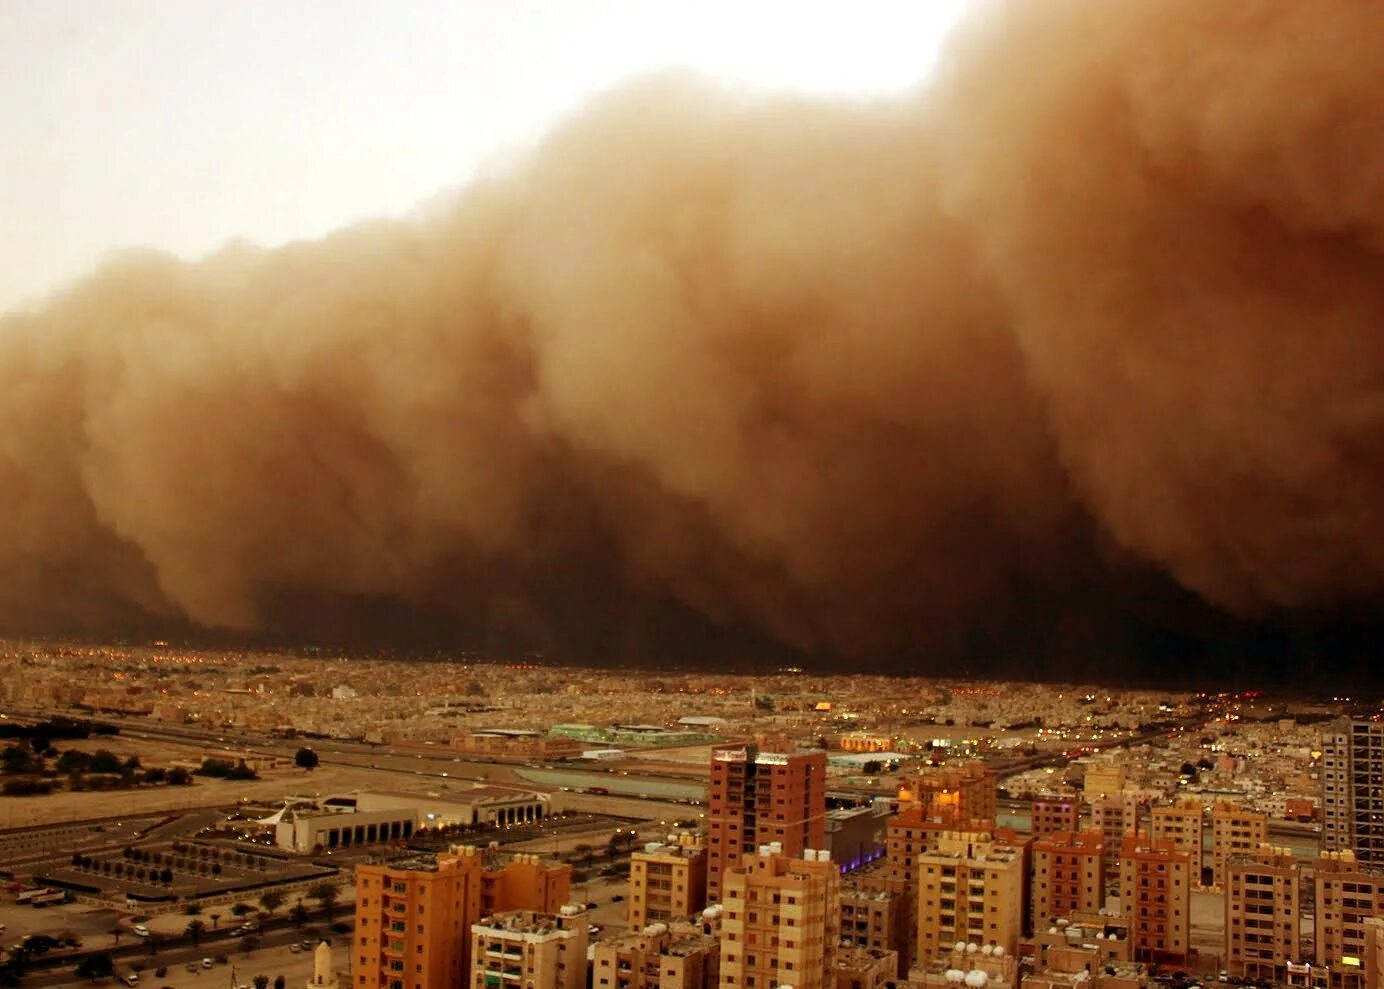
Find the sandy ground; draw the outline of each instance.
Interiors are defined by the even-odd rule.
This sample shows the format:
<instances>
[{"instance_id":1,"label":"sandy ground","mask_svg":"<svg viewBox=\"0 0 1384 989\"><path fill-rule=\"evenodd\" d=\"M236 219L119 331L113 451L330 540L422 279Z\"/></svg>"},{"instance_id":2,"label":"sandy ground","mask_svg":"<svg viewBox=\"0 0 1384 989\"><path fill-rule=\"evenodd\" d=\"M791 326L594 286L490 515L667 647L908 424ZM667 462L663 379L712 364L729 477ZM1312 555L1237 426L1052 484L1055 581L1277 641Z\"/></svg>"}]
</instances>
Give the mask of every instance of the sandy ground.
<instances>
[{"instance_id":1,"label":"sandy ground","mask_svg":"<svg viewBox=\"0 0 1384 989\"><path fill-rule=\"evenodd\" d=\"M0 826L15 827L164 811L186 811L206 807L229 805L241 800L272 801L287 795L316 795L362 787L381 786L392 774L363 768L327 766L309 774L299 770L278 770L267 772L261 780L244 782L200 779L188 787L155 787L136 790L101 792L60 792L43 797L0 798Z\"/></svg>"}]
</instances>

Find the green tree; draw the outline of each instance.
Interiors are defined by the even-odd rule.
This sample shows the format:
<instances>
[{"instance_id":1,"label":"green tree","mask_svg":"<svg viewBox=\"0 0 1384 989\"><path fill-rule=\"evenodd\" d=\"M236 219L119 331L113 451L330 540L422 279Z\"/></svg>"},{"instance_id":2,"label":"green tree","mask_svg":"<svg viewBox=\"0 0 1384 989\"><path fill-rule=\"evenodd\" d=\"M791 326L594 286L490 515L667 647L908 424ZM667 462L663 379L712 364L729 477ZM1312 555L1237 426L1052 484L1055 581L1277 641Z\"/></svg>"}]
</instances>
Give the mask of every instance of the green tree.
<instances>
[{"instance_id":1,"label":"green tree","mask_svg":"<svg viewBox=\"0 0 1384 989\"><path fill-rule=\"evenodd\" d=\"M256 935L252 934L247 934L240 940L240 947L244 954L249 955L257 948L260 942L260 938Z\"/></svg>"},{"instance_id":2,"label":"green tree","mask_svg":"<svg viewBox=\"0 0 1384 989\"><path fill-rule=\"evenodd\" d=\"M304 747L297 750L294 759L295 765L306 770L311 770L316 768L319 763L319 758L316 752L312 748Z\"/></svg>"},{"instance_id":3,"label":"green tree","mask_svg":"<svg viewBox=\"0 0 1384 989\"><path fill-rule=\"evenodd\" d=\"M286 985L286 981L284 976L281 974L274 979L274 989L285 989Z\"/></svg>"},{"instance_id":4,"label":"green tree","mask_svg":"<svg viewBox=\"0 0 1384 989\"><path fill-rule=\"evenodd\" d=\"M200 945L200 941L206 929L206 923L199 919L194 919L187 924L184 932L186 936L190 937L193 942L194 946Z\"/></svg>"},{"instance_id":5,"label":"green tree","mask_svg":"<svg viewBox=\"0 0 1384 989\"><path fill-rule=\"evenodd\" d=\"M290 915L295 928L300 928L307 922L308 916L308 910L299 902L292 907Z\"/></svg>"},{"instance_id":6,"label":"green tree","mask_svg":"<svg viewBox=\"0 0 1384 989\"><path fill-rule=\"evenodd\" d=\"M268 975L258 974L253 978L253 984L256 989L268 989L270 981Z\"/></svg>"},{"instance_id":7,"label":"green tree","mask_svg":"<svg viewBox=\"0 0 1384 989\"><path fill-rule=\"evenodd\" d=\"M280 891L276 890L268 890L260 897L259 902L271 916L278 908L282 906L285 900L284 894Z\"/></svg>"}]
</instances>

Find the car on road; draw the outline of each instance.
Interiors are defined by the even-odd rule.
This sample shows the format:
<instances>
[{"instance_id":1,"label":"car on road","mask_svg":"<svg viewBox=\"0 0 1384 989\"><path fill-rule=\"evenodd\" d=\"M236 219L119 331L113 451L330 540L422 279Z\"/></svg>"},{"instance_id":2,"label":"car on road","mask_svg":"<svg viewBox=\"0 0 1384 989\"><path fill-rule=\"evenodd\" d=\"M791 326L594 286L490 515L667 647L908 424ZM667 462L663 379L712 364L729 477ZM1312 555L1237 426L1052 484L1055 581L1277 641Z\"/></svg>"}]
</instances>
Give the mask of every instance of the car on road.
<instances>
[{"instance_id":1,"label":"car on road","mask_svg":"<svg viewBox=\"0 0 1384 989\"><path fill-rule=\"evenodd\" d=\"M143 923L133 924L132 930L135 935L142 937L147 937L151 934L149 928Z\"/></svg>"},{"instance_id":2,"label":"car on road","mask_svg":"<svg viewBox=\"0 0 1384 989\"><path fill-rule=\"evenodd\" d=\"M624 901L624 896L621 894L616 894L611 897L611 903L618 903Z\"/></svg>"},{"instance_id":3,"label":"car on road","mask_svg":"<svg viewBox=\"0 0 1384 989\"><path fill-rule=\"evenodd\" d=\"M199 969L198 963L194 961L189 961L186 965L187 970L192 973L196 973Z\"/></svg>"},{"instance_id":4,"label":"car on road","mask_svg":"<svg viewBox=\"0 0 1384 989\"><path fill-rule=\"evenodd\" d=\"M213 962L212 958L208 957L204 957L201 961L201 967L204 969L211 969L213 966Z\"/></svg>"},{"instance_id":5,"label":"car on road","mask_svg":"<svg viewBox=\"0 0 1384 989\"><path fill-rule=\"evenodd\" d=\"M299 942L299 946L302 951L308 951L312 949L314 945L313 941L309 940L304 940Z\"/></svg>"},{"instance_id":6,"label":"car on road","mask_svg":"<svg viewBox=\"0 0 1384 989\"><path fill-rule=\"evenodd\" d=\"M288 946L291 953L299 953L303 950L300 944L294 943Z\"/></svg>"}]
</instances>

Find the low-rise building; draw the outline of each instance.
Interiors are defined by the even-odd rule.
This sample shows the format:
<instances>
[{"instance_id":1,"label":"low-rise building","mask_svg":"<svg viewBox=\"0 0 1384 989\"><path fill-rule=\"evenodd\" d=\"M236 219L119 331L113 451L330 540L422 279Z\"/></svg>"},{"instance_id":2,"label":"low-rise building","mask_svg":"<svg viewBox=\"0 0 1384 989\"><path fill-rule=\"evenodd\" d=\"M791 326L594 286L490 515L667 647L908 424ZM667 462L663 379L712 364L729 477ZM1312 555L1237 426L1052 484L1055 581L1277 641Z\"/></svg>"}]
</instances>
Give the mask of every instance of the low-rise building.
<instances>
[{"instance_id":1,"label":"low-rise building","mask_svg":"<svg viewBox=\"0 0 1384 989\"><path fill-rule=\"evenodd\" d=\"M628 903L628 923L633 930L641 930L650 923L686 918L700 912L706 904L707 856L705 847L695 835L681 835L666 843L657 842L646 844L643 849L632 854Z\"/></svg>"},{"instance_id":2,"label":"low-rise building","mask_svg":"<svg viewBox=\"0 0 1384 989\"><path fill-rule=\"evenodd\" d=\"M471 989L585 989L588 961L589 921L584 907L578 904L566 904L555 913L528 911L501 912L486 917L471 926Z\"/></svg>"},{"instance_id":3,"label":"low-rise building","mask_svg":"<svg viewBox=\"0 0 1384 989\"><path fill-rule=\"evenodd\" d=\"M719 981L719 940L704 931L700 923L676 922L670 923L653 924L621 937L596 943L592 953L592 989L716 989Z\"/></svg>"}]
</instances>

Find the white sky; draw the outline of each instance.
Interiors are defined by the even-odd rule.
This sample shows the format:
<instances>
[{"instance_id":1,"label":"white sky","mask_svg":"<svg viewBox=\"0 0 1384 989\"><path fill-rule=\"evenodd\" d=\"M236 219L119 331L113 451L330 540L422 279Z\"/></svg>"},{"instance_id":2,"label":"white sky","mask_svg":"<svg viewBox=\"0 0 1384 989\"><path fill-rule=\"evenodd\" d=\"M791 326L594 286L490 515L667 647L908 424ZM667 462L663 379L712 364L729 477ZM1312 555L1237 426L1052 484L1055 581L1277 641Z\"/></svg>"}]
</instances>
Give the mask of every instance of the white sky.
<instances>
[{"instance_id":1,"label":"white sky","mask_svg":"<svg viewBox=\"0 0 1384 989\"><path fill-rule=\"evenodd\" d=\"M265 245L318 235L359 217L398 214L535 140L549 124L597 91L637 72L683 65L754 87L868 95L898 91L922 79L966 0L436 0L0 0L0 311L19 305L88 270L107 249L140 244L196 257L237 236Z\"/></svg>"}]
</instances>

